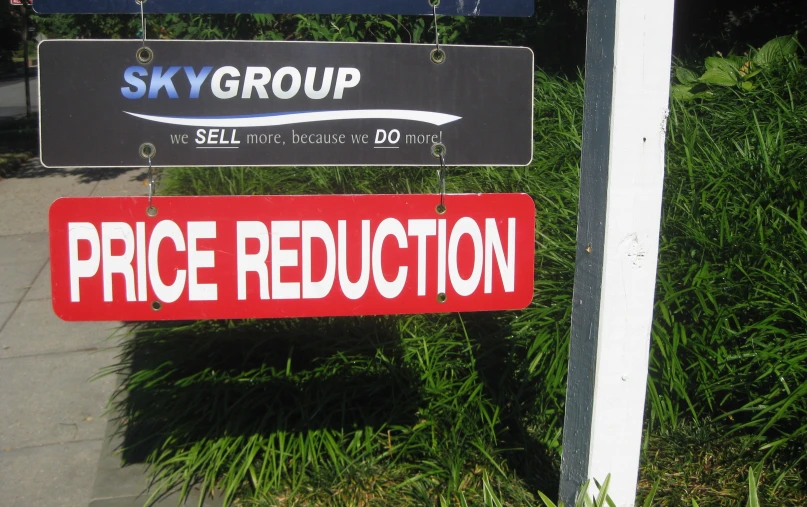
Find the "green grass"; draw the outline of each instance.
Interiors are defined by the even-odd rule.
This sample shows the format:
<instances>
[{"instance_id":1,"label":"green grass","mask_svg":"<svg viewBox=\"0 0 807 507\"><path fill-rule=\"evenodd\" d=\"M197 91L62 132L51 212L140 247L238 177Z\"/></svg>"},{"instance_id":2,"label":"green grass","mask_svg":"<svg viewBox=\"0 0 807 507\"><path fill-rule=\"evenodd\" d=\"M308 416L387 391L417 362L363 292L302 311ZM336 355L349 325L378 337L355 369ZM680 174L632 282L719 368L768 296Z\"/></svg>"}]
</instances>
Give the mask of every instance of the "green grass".
<instances>
[{"instance_id":1,"label":"green grass","mask_svg":"<svg viewBox=\"0 0 807 507\"><path fill-rule=\"evenodd\" d=\"M786 455L778 455L766 460L764 451L754 447L752 442L746 438L727 437L725 427L713 421L702 421L698 424L687 424L666 435L652 434L645 443L646 448L639 485L639 498L647 498L656 487L653 505L691 506L694 499L700 506L742 506L749 496L749 489L745 484L748 479L749 469L753 469L759 481L758 495L763 505L774 505L778 507L799 507L807 504L807 493L802 484L803 478L799 471L791 468Z\"/></svg>"},{"instance_id":2,"label":"green grass","mask_svg":"<svg viewBox=\"0 0 807 507\"><path fill-rule=\"evenodd\" d=\"M717 418L731 431L755 435L771 449L788 444L804 446L807 393L807 220L805 213L807 153L807 93L805 68L793 62L761 76L754 91L720 90L712 100L675 103L671 111L668 162L651 365L654 374L649 391L652 421L667 430L688 419Z\"/></svg>"},{"instance_id":3,"label":"green grass","mask_svg":"<svg viewBox=\"0 0 807 507\"><path fill-rule=\"evenodd\" d=\"M141 329L126 350L133 371L126 381L123 417L127 418L126 439L132 445L123 458L135 461L148 454L160 461L159 479L195 478L197 472L214 486L222 479L235 495L245 483L268 502L279 497L294 497L304 506L337 490L344 490L346 506L356 495L375 500L371 505L423 505L427 498L470 499L483 493L483 480L511 505L529 505L531 497L516 475L505 470L507 465L495 457L512 437L500 430L505 415L489 393L502 388L487 385L489 353L471 339L464 329L496 328L497 315L466 320L452 316L428 320L423 317L395 318L323 319L192 324L184 328ZM369 489L353 487L364 483Z\"/></svg>"},{"instance_id":4,"label":"green grass","mask_svg":"<svg viewBox=\"0 0 807 507\"><path fill-rule=\"evenodd\" d=\"M526 312L434 316L202 323L179 327L142 327L129 345L121 367L132 367L123 385L129 395L123 403L129 443L141 442L136 452L156 463L157 480L202 479L208 486L271 504L286 498L284 505L313 505L329 498L333 505L498 505L535 505L534 490L556 490L572 277L578 172L581 84L539 76L543 89L536 103L537 146L553 146L552 150L539 150L532 167L504 169L450 169L448 191L531 192L538 207L536 303ZM435 192L438 182L435 169L266 169L238 168L234 169L175 169L164 172L160 192L178 194L234 193Z\"/></svg>"},{"instance_id":5,"label":"green grass","mask_svg":"<svg viewBox=\"0 0 807 507\"><path fill-rule=\"evenodd\" d=\"M529 192L537 204L535 301L525 311L485 314L154 324L139 325L116 368L125 374L120 405L128 461L149 461L157 486L193 485L248 505L422 506L427 505L538 505L540 490L553 496L557 488L574 266L583 94L582 82L538 74L536 78L534 163L528 168L451 168L447 182L449 192ZM803 505L807 498L804 476L807 397L807 232L805 219L807 147L807 69L794 60L756 76L754 90L719 88L707 99L671 103L659 271L648 390L647 423L639 501L655 505L736 505L748 499L748 466L755 463L762 505ZM189 169L165 170L160 192L179 195L434 192L438 186L434 168L368 168Z\"/></svg>"}]
</instances>

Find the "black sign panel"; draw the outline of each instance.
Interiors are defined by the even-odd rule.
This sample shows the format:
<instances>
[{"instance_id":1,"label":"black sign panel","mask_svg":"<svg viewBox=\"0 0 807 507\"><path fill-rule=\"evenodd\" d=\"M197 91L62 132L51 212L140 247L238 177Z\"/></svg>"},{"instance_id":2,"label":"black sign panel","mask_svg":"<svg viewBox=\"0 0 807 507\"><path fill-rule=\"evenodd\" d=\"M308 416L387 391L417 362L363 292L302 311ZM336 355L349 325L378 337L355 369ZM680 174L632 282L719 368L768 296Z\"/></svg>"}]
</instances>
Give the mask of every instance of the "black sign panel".
<instances>
[{"instance_id":1,"label":"black sign panel","mask_svg":"<svg viewBox=\"0 0 807 507\"><path fill-rule=\"evenodd\" d=\"M148 0L142 5L146 13L293 13L348 14L385 14L428 15L433 13L432 7L428 0ZM534 0L440 0L436 13L443 15L470 16L531 16L534 12ZM140 13L140 5L134 0L36 0L33 4L35 11L39 13Z\"/></svg>"},{"instance_id":2,"label":"black sign panel","mask_svg":"<svg viewBox=\"0 0 807 507\"><path fill-rule=\"evenodd\" d=\"M39 45L41 160L48 167L143 167L142 146L150 144L157 148L152 158L153 166L370 166L435 165L434 144L444 144L446 165L516 166L529 164L532 157L533 53L527 48L466 46L444 46L444 63L432 63L432 45L350 43L211 41L148 41L154 57L148 64L138 61L140 41L49 40Z\"/></svg>"}]
</instances>

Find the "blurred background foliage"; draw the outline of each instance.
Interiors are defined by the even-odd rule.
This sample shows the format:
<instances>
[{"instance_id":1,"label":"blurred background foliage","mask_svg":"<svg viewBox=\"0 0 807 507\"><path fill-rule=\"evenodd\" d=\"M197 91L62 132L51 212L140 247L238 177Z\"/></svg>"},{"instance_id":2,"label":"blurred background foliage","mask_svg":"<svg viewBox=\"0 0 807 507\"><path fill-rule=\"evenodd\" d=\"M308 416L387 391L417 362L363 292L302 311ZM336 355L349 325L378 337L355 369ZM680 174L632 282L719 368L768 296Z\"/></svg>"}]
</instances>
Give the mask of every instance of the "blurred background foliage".
<instances>
[{"instance_id":1,"label":"blurred background foliage","mask_svg":"<svg viewBox=\"0 0 807 507\"><path fill-rule=\"evenodd\" d=\"M170 15L148 16L148 37L202 39L319 40L424 42L434 41L430 18L399 16L228 14L223 15ZM807 3L803 0L676 0L674 54L683 59L697 59L716 53L745 52L749 46L757 47L778 36L787 35L807 28ZM584 64L587 0L537 0L533 18L479 18L441 17L440 25L444 43L526 45L535 50L537 66L547 71L560 71L572 76ZM140 18L132 15L54 15L34 17L39 31L51 38L123 38L140 36Z\"/></svg>"}]
</instances>

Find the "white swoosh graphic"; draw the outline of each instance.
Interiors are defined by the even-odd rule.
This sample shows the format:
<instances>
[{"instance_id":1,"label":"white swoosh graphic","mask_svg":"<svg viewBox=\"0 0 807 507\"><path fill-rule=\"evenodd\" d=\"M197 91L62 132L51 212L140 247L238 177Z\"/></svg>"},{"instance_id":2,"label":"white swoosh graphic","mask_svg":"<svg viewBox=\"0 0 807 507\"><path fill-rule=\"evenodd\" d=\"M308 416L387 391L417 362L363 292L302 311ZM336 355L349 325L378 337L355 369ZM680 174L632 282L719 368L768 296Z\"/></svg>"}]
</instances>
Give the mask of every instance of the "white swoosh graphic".
<instances>
[{"instance_id":1,"label":"white swoosh graphic","mask_svg":"<svg viewBox=\"0 0 807 507\"><path fill-rule=\"evenodd\" d=\"M124 113L146 120L161 123L183 126L208 127L262 127L337 120L378 119L387 119L406 120L422 122L440 126L459 120L462 117L441 113L424 111L381 109L370 109L366 110L352 110L309 112L233 117L177 117L148 115L129 112Z\"/></svg>"}]
</instances>

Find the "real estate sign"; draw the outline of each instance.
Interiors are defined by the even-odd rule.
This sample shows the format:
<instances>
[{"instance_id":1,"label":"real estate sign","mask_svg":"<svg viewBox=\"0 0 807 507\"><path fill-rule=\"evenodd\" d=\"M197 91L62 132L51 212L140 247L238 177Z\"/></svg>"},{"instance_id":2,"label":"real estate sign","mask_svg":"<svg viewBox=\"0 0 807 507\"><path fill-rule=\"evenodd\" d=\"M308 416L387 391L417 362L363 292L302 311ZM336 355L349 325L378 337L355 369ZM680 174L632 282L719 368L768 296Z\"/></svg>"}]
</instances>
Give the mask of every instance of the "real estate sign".
<instances>
[{"instance_id":1,"label":"real estate sign","mask_svg":"<svg viewBox=\"0 0 807 507\"><path fill-rule=\"evenodd\" d=\"M142 147L149 144L153 166L372 166L439 165L433 147L441 144L446 165L484 166L519 166L531 163L533 146L533 53L526 47L441 46L442 62L435 64L432 45L411 44L220 41L148 41L147 62L140 41L48 40L39 46L40 78L41 160L44 165L62 167L141 167L146 164Z\"/></svg>"},{"instance_id":2,"label":"real estate sign","mask_svg":"<svg viewBox=\"0 0 807 507\"><path fill-rule=\"evenodd\" d=\"M165 320L259 318L397 314L517 309L526 307L533 299L535 205L527 194L465 194L447 196L445 212L437 212L440 195L340 195L292 196L155 197L156 216L147 215L148 197L66 198L55 201L50 210L50 234L53 308L64 320Z\"/></svg>"}]
</instances>

